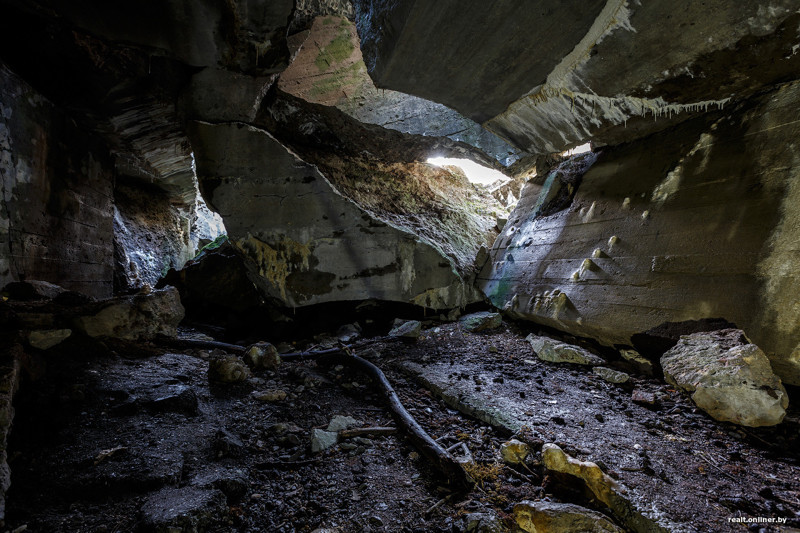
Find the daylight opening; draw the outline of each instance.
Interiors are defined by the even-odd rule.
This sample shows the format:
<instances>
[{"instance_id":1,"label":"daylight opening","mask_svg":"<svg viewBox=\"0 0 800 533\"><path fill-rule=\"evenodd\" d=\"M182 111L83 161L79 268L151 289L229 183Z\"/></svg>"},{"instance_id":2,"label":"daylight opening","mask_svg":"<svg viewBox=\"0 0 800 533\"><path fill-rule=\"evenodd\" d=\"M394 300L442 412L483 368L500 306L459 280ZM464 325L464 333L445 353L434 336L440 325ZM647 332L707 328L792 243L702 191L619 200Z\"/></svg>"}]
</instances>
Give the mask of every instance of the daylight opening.
<instances>
[{"instance_id":1,"label":"daylight opening","mask_svg":"<svg viewBox=\"0 0 800 533\"><path fill-rule=\"evenodd\" d=\"M490 185L499 181L504 182L510 181L510 178L501 172L479 164L468 159L458 158L432 157L428 159L427 162L440 167L449 166L455 166L461 168L470 182L483 185Z\"/></svg>"},{"instance_id":2,"label":"daylight opening","mask_svg":"<svg viewBox=\"0 0 800 533\"><path fill-rule=\"evenodd\" d=\"M560 155L564 157L568 157L589 152L592 150L591 143L586 143L584 144L563 152Z\"/></svg>"}]
</instances>

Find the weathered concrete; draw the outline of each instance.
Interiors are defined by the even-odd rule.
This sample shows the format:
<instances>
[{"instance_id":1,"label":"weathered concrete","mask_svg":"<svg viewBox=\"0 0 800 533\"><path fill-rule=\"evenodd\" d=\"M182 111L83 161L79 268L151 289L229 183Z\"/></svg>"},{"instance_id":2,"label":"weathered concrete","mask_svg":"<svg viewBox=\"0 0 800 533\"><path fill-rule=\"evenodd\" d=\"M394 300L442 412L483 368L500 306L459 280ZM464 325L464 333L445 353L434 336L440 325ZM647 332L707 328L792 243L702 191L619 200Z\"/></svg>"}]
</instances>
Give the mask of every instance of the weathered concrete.
<instances>
[{"instance_id":1,"label":"weathered concrete","mask_svg":"<svg viewBox=\"0 0 800 533\"><path fill-rule=\"evenodd\" d=\"M611 144L640 137L695 114L746 98L765 86L797 77L800 56L796 55L797 0L740 4L722 1L655 3L612 0L605 2L565 2L539 9L522 9L514 2L425 3L410 1L363 0L356 2L357 23L369 72L378 86L399 90L451 106L520 148L535 153L558 152L589 140Z\"/></svg>"},{"instance_id":2,"label":"weathered concrete","mask_svg":"<svg viewBox=\"0 0 800 533\"><path fill-rule=\"evenodd\" d=\"M798 164L793 142L800 132L800 84L793 82L729 114L703 118L631 144L604 151L586 174L570 208L537 219L533 214L539 195L529 187L493 248L492 257L479 278L482 287L495 305L512 315L613 344L631 345L631 336L663 323L721 317L737 325L768 354L775 371L786 383L800 384L800 311L794 303L798 289L796 244L798 235Z\"/></svg>"},{"instance_id":3,"label":"weathered concrete","mask_svg":"<svg viewBox=\"0 0 800 533\"><path fill-rule=\"evenodd\" d=\"M215 125L196 123L193 128L193 142L196 148L198 175L209 203L223 218L231 240L257 264L262 277L260 290L291 307L324 302L372 298L415 303L436 309L462 306L476 296L455 271L451 261L413 235L378 220L338 193L318 170L300 160L265 131L241 124Z\"/></svg>"},{"instance_id":4,"label":"weathered concrete","mask_svg":"<svg viewBox=\"0 0 800 533\"><path fill-rule=\"evenodd\" d=\"M478 122L482 122L503 112L509 104L541 83L589 30L603 6L603 1L569 1L523 9L514 1L425 2L376 0L355 1L357 25L367 66L378 87L390 88L446 104Z\"/></svg>"},{"instance_id":5,"label":"weathered concrete","mask_svg":"<svg viewBox=\"0 0 800 533\"><path fill-rule=\"evenodd\" d=\"M690 393L694 402L702 409L716 419L753 427L775 425L784 420L789 399L780 379L773 373L768 360L759 347L751 343L741 330L729 329L720 331L682 336L677 345L661 356L661 365L667 382Z\"/></svg>"},{"instance_id":6,"label":"weathered concrete","mask_svg":"<svg viewBox=\"0 0 800 533\"><path fill-rule=\"evenodd\" d=\"M278 86L288 93L313 103L334 106L361 122L378 125L405 133L446 137L472 145L493 156L505 166L518 160L519 151L469 118L442 104L400 92L376 88L364 64L355 25L343 17L318 17L289 66L280 76Z\"/></svg>"},{"instance_id":7,"label":"weathered concrete","mask_svg":"<svg viewBox=\"0 0 800 533\"><path fill-rule=\"evenodd\" d=\"M112 289L112 185L113 165L108 152L95 136L86 133L45 98L0 63L0 178L2 182L2 196L0 200L0 285L23 278L44 280L97 297L110 297Z\"/></svg>"},{"instance_id":8,"label":"weathered concrete","mask_svg":"<svg viewBox=\"0 0 800 533\"><path fill-rule=\"evenodd\" d=\"M472 277L482 264L481 249L496 239L496 218L507 212L486 189L472 185L458 167L441 168L426 162L433 152L446 157L467 158L488 166L500 166L487 155L463 143L457 143L446 138L435 138L406 134L373 125L360 123L337 109L309 103L275 89L270 92L256 120L256 125L266 130L305 161L316 166L336 190L382 222L417 236L452 260L460 275Z\"/></svg>"}]
</instances>

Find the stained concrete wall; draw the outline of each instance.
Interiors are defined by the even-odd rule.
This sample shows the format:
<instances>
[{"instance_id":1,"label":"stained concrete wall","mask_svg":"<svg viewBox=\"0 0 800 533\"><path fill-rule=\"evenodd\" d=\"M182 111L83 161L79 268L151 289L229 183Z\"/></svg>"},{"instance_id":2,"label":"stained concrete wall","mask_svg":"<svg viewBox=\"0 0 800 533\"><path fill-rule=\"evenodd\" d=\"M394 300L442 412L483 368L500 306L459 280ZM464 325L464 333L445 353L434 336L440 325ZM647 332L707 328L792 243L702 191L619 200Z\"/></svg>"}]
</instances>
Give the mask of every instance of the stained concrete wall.
<instances>
[{"instance_id":1,"label":"stained concrete wall","mask_svg":"<svg viewBox=\"0 0 800 533\"><path fill-rule=\"evenodd\" d=\"M113 164L104 146L3 65L0 65L0 177L2 181L2 197L0 201L0 285L23 278L45 280L97 297L111 296L112 289L113 252L112 241Z\"/></svg>"},{"instance_id":2,"label":"stained concrete wall","mask_svg":"<svg viewBox=\"0 0 800 533\"><path fill-rule=\"evenodd\" d=\"M251 258L259 268L261 292L291 307L335 301L374 299L412 303L434 309L461 307L481 296L457 274L451 260L413 234L382 222L339 193L317 169L301 160L263 130L240 123L217 124L195 123L190 130L196 155L198 177L207 204L222 216L231 242Z\"/></svg>"},{"instance_id":3,"label":"stained concrete wall","mask_svg":"<svg viewBox=\"0 0 800 533\"><path fill-rule=\"evenodd\" d=\"M631 344L630 336L667 321L722 317L737 324L770 355L775 370L787 383L800 384L800 217L800 82L784 86L727 114L710 115L627 145L606 149L586 174L570 208L539 219L531 216L538 199L538 189L529 188L491 251L492 258L479 276L479 282L494 304L515 316L581 335L595 337L608 344Z\"/></svg>"},{"instance_id":4,"label":"stained concrete wall","mask_svg":"<svg viewBox=\"0 0 800 533\"><path fill-rule=\"evenodd\" d=\"M280 76L278 85L283 91L313 103L335 106L357 120L412 134L446 137L472 145L492 156L504 165L510 165L519 158L520 152L477 123L444 105L397 91L377 89L369 76L361 54L360 43L354 24L345 18L329 16L316 18L289 67Z\"/></svg>"}]
</instances>

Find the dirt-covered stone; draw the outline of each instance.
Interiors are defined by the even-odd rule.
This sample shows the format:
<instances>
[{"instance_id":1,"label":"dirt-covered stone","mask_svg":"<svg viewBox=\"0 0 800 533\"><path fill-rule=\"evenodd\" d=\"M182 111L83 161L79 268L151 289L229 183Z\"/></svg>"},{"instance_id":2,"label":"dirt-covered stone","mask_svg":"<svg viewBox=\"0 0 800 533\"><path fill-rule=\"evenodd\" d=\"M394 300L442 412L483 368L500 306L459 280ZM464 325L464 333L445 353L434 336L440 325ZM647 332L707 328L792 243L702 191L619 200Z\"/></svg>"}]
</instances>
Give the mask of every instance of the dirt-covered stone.
<instances>
[{"instance_id":1,"label":"dirt-covered stone","mask_svg":"<svg viewBox=\"0 0 800 533\"><path fill-rule=\"evenodd\" d=\"M491 329L498 327L502 324L502 317L500 313L488 312L485 311L462 316L458 321L465 330L473 332L478 332Z\"/></svg>"},{"instance_id":2,"label":"dirt-covered stone","mask_svg":"<svg viewBox=\"0 0 800 533\"><path fill-rule=\"evenodd\" d=\"M716 419L753 427L775 425L782 421L790 400L780 380L773 372L768 359L762 350L750 341L741 330L727 329L708 333L697 333L681 337L677 345L660 357L665 378L669 383L690 393L693 400L698 406Z\"/></svg>"},{"instance_id":3,"label":"dirt-covered stone","mask_svg":"<svg viewBox=\"0 0 800 533\"><path fill-rule=\"evenodd\" d=\"M514 506L513 512L516 522L523 531L530 533L569 533L573 532L594 533L623 533L624 530L619 527L602 514L580 506L572 504L543 501L524 501Z\"/></svg>"},{"instance_id":4,"label":"dirt-covered stone","mask_svg":"<svg viewBox=\"0 0 800 533\"><path fill-rule=\"evenodd\" d=\"M107 301L99 311L91 315L79 317L76 321L79 330L91 337L109 337L127 340L132 340L152 338L158 335L175 336L177 332L177 325L183 319L185 311L181 303L178 291L172 286L161 289L141 291L135 295L118 297Z\"/></svg>"},{"instance_id":5,"label":"dirt-covered stone","mask_svg":"<svg viewBox=\"0 0 800 533\"><path fill-rule=\"evenodd\" d=\"M530 344L533 350L540 359L547 362L566 363L595 366L605 364L603 359L578 346L573 345L557 341L548 337L534 335L530 334L526 339Z\"/></svg>"}]
</instances>

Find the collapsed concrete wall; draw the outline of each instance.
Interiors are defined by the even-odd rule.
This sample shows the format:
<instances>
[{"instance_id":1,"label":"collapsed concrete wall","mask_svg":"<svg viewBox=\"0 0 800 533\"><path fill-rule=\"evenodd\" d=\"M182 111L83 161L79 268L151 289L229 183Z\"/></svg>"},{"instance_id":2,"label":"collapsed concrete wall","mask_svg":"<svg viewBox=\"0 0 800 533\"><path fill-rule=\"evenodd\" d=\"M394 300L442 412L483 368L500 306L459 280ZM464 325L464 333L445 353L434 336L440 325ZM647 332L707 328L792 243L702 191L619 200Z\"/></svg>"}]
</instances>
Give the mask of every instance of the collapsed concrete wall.
<instances>
[{"instance_id":1,"label":"collapsed concrete wall","mask_svg":"<svg viewBox=\"0 0 800 533\"><path fill-rule=\"evenodd\" d=\"M191 136L196 152L198 178L208 204L223 217L231 242L242 250L258 265L261 276L260 290L267 296L278 299L288 306L303 306L332 301L375 299L411 303L435 309L460 307L482 296L457 273L451 260L414 235L380 221L340 194L316 168L303 162L265 131L249 125L234 123L214 125L200 122L193 124Z\"/></svg>"},{"instance_id":2,"label":"collapsed concrete wall","mask_svg":"<svg viewBox=\"0 0 800 533\"><path fill-rule=\"evenodd\" d=\"M519 158L520 152L477 123L442 104L400 92L376 88L369 76L362 57L359 39L354 24L345 18L330 16L316 18L308 32L292 38L303 39L289 67L280 75L278 86L284 91L312 103L334 106L363 123L374 124L402 132L428 136L445 137L472 145L491 155L503 165L510 165Z\"/></svg>"},{"instance_id":3,"label":"collapsed concrete wall","mask_svg":"<svg viewBox=\"0 0 800 533\"><path fill-rule=\"evenodd\" d=\"M113 163L105 146L95 137L86 133L70 118L0 63L0 178L3 182L0 215L0 286L22 278L46 280L97 297L109 297L112 291L113 251L112 247L113 229Z\"/></svg>"},{"instance_id":4,"label":"collapsed concrete wall","mask_svg":"<svg viewBox=\"0 0 800 533\"><path fill-rule=\"evenodd\" d=\"M767 353L777 374L787 383L800 385L800 308L797 304L800 263L800 161L796 144L800 129L800 83L791 83L728 113L711 114L647 138L602 151L594 165L586 172L571 206L548 216L535 216L538 199L550 193L549 189L528 188L490 254L492 258L479 277L479 283L494 304L515 316L601 340L608 344L631 344L631 336L663 323L717 317L737 323Z\"/></svg>"}]
</instances>

